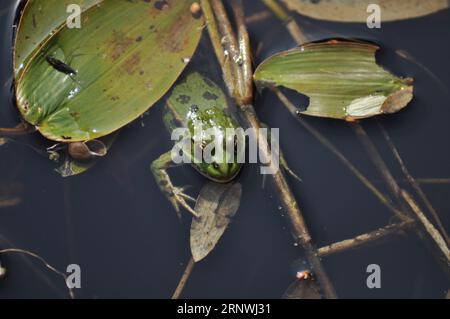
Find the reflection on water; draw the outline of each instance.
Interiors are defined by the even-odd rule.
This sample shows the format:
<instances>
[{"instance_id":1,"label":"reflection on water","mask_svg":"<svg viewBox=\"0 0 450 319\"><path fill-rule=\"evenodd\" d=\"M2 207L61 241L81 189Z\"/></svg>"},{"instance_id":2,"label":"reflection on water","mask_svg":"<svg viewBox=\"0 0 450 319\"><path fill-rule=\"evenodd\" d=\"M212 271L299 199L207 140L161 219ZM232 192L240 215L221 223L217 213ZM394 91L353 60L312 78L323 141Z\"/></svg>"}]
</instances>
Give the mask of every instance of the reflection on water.
<instances>
[{"instance_id":1,"label":"reflection on water","mask_svg":"<svg viewBox=\"0 0 450 319\"><path fill-rule=\"evenodd\" d=\"M152 108L144 118L130 125L122 131L110 154L86 174L68 179L61 179L48 159L38 153L50 144L37 134L19 138L20 143L10 142L0 146L0 190L9 198L20 197L20 203L0 207L0 248L15 246L37 252L58 269L64 270L68 264L75 263L82 267L82 289L76 292L78 297L94 298L119 297L170 297L189 258L189 221L187 215L181 224L153 180L149 168L151 161L170 148L169 137L162 124L162 103ZM369 30L364 25L321 22L305 18L299 20L312 40L317 40L336 36L361 38L383 44L378 60L397 75L415 77L415 100L407 109L396 115L378 119L389 131L414 177L450 177L450 153L447 140L450 130L447 121L450 114L448 90L450 79L445 62L450 53L447 30L450 13L446 11L421 19L383 24L382 30ZM275 199L276 195L262 189L262 180L257 166L247 166L238 178L243 188L242 205L219 247L195 269L185 291L187 297L229 297L280 298L302 266L302 251L293 241ZM391 215L370 192L315 139L301 127L269 92L263 92L256 100L255 106L263 121L271 127L279 127L282 147L292 169L301 174L303 182L289 180L302 208L316 244L321 246L381 227L390 221ZM324 263L341 297L443 297L450 286L447 279L426 247L414 234L404 234L378 245L325 258ZM18 256L1 256L1 263L9 269L8 277L0 282L0 297L66 297L67 293L60 278L46 271L41 265ZM3 0L0 6L1 68L0 79L0 127L13 127L19 120L11 92L12 79L11 38L16 2ZM349 126L337 121L308 118L307 122L320 130L375 183L380 179ZM259 49L254 63L259 63L274 53L295 46L288 34L274 18L250 26L254 47ZM423 185L446 227L450 230L449 185ZM364 126L382 152L396 178L404 178L378 130L376 120L367 120ZM206 180L188 166L171 170L177 185L192 185L191 193L195 195ZM366 285L366 266L379 263L382 270L382 289L369 290ZM207 63L206 41L190 67L202 70L218 78L220 74ZM247 13L258 12L264 8L252 1ZM415 59L405 59L395 51L402 50Z\"/></svg>"}]
</instances>

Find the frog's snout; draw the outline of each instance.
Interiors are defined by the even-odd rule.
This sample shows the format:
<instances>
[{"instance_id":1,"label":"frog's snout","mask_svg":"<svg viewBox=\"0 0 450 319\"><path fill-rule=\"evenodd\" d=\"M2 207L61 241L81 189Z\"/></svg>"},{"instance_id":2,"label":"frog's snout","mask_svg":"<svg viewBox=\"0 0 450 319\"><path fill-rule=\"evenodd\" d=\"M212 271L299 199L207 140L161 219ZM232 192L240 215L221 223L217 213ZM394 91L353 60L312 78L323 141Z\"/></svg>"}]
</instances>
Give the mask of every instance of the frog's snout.
<instances>
[{"instance_id":1,"label":"frog's snout","mask_svg":"<svg viewBox=\"0 0 450 319\"><path fill-rule=\"evenodd\" d=\"M237 163L218 163L216 162L209 165L208 170L208 176L218 182L228 182L232 180L239 172L241 167L241 165Z\"/></svg>"}]
</instances>

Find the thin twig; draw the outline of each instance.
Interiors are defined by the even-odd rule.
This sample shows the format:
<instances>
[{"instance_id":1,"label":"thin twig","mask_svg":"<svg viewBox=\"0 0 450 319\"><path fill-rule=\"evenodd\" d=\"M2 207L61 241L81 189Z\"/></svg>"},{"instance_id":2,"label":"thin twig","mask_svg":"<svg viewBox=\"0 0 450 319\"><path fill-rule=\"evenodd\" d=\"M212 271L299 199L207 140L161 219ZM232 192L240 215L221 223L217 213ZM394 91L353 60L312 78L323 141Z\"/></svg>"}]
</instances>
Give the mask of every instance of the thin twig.
<instances>
[{"instance_id":1,"label":"thin twig","mask_svg":"<svg viewBox=\"0 0 450 319\"><path fill-rule=\"evenodd\" d=\"M403 199L424 227L426 232L437 246L446 259L450 266L450 258L449 249L443 237L427 218L419 206L410 194L405 190L401 189L395 179L394 179L387 166L376 147L360 124L354 124L353 126L361 142L365 148L370 158L384 179L392 193L400 200Z\"/></svg>"},{"instance_id":2,"label":"thin twig","mask_svg":"<svg viewBox=\"0 0 450 319\"><path fill-rule=\"evenodd\" d=\"M0 208L7 207L11 207L19 205L22 201L23 200L19 197L12 197L14 198L2 199L0 197Z\"/></svg>"},{"instance_id":3,"label":"thin twig","mask_svg":"<svg viewBox=\"0 0 450 319\"><path fill-rule=\"evenodd\" d=\"M446 185L450 184L450 179L448 178L415 178L415 182L419 184L420 185ZM405 179L396 179L396 182L400 184L409 184L409 183L408 179L404 178ZM378 179L374 179L371 181L375 184L382 183L384 183L384 180Z\"/></svg>"},{"instance_id":4,"label":"thin twig","mask_svg":"<svg viewBox=\"0 0 450 319\"><path fill-rule=\"evenodd\" d=\"M192 272L195 265L195 262L192 257L191 257L182 276L176 289L172 297L172 299L179 299L180 296L183 291L186 284Z\"/></svg>"},{"instance_id":5,"label":"thin twig","mask_svg":"<svg viewBox=\"0 0 450 319\"><path fill-rule=\"evenodd\" d=\"M267 11L263 11L254 14L250 16L246 17L245 21L247 25L249 25L261 22L271 17L271 13Z\"/></svg>"},{"instance_id":6,"label":"thin twig","mask_svg":"<svg viewBox=\"0 0 450 319\"><path fill-rule=\"evenodd\" d=\"M411 186L416 192L432 216L440 231L443 237L445 238L447 245L450 245L450 239L444 226L437 212L426 195L423 191L419 184L416 180L410 173L401 157L399 152L397 148L390 137L390 136L386 129L378 121L379 127L386 142L394 155L394 156L399 164L401 169L407 180Z\"/></svg>"},{"instance_id":7,"label":"thin twig","mask_svg":"<svg viewBox=\"0 0 450 319\"><path fill-rule=\"evenodd\" d=\"M307 42L308 41L306 36L292 17L276 0L262 0L265 4L273 13L273 14L285 24L292 37L299 45Z\"/></svg>"},{"instance_id":8,"label":"thin twig","mask_svg":"<svg viewBox=\"0 0 450 319\"><path fill-rule=\"evenodd\" d=\"M412 197L406 190L402 190L401 195L407 203L408 203L419 220L423 225L426 231L431 237L439 248L442 253L446 258L447 266L450 266L450 250L447 245L442 235L434 226L423 213L422 211Z\"/></svg>"},{"instance_id":9,"label":"thin twig","mask_svg":"<svg viewBox=\"0 0 450 319\"><path fill-rule=\"evenodd\" d=\"M356 237L338 242L322 247L318 249L318 253L320 257L323 257L349 250L359 248L379 241L387 237L392 235L397 234L401 231L406 230L413 226L415 222L411 221L412 222L404 222L396 224L392 224L378 229L374 231L357 236Z\"/></svg>"},{"instance_id":10,"label":"thin twig","mask_svg":"<svg viewBox=\"0 0 450 319\"><path fill-rule=\"evenodd\" d=\"M36 132L36 128L29 125L23 122L23 123L18 124L16 127L12 128L0 128L0 136L17 136L26 135L30 133Z\"/></svg>"},{"instance_id":11,"label":"thin twig","mask_svg":"<svg viewBox=\"0 0 450 319\"><path fill-rule=\"evenodd\" d=\"M236 61L236 68L241 70L240 76L242 77L242 84L237 88L240 95L235 97L239 105L243 105L252 104L254 95L253 88L253 75L252 54L249 35L247 29L245 21L245 15L243 9L242 0L232 0L232 6L237 27L237 38L239 46L239 59L241 60Z\"/></svg>"},{"instance_id":12,"label":"thin twig","mask_svg":"<svg viewBox=\"0 0 450 319\"><path fill-rule=\"evenodd\" d=\"M68 278L66 274L58 270L47 262L45 259L34 253L26 250L14 248L7 248L9 249L4 249L0 250L0 255L3 254L20 254L28 256L36 259L42 263L47 269L59 276L63 278L66 286L67 278ZM69 298L74 299L75 297L73 289L69 287L67 287L69 292Z\"/></svg>"},{"instance_id":13,"label":"thin twig","mask_svg":"<svg viewBox=\"0 0 450 319\"><path fill-rule=\"evenodd\" d=\"M420 184L441 185L446 185L450 184L450 178L416 178L415 181Z\"/></svg>"},{"instance_id":14,"label":"thin twig","mask_svg":"<svg viewBox=\"0 0 450 319\"><path fill-rule=\"evenodd\" d=\"M231 68L231 62L229 58L225 54L222 45L222 38L220 34L219 30L211 4L209 0L202 0L201 3L203 13L207 25L209 36L211 40L214 51L217 58L222 67L224 81L229 91L234 92L234 87L233 76Z\"/></svg>"}]
</instances>

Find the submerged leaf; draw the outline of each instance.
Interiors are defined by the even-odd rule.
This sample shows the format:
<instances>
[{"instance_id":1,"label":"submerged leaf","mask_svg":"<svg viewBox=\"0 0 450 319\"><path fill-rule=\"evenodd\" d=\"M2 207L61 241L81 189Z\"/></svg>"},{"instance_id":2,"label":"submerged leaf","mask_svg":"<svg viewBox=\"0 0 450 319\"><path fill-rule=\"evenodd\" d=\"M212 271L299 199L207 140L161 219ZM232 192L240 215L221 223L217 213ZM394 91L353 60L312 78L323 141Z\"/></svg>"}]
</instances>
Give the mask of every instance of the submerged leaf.
<instances>
[{"instance_id":1,"label":"submerged leaf","mask_svg":"<svg viewBox=\"0 0 450 319\"><path fill-rule=\"evenodd\" d=\"M233 217L239 208L242 191L242 187L239 183L223 184L209 182L202 189L196 203L195 211L199 214L200 218L194 218L191 225L190 243L192 255L195 262L202 260L213 250L229 225Z\"/></svg>"},{"instance_id":2,"label":"submerged leaf","mask_svg":"<svg viewBox=\"0 0 450 319\"><path fill-rule=\"evenodd\" d=\"M30 0L26 6L18 30L15 58L17 104L24 119L35 127L48 139L63 142L73 142L91 140L110 134L137 118L166 93L186 66L186 61L191 58L199 42L202 31L203 19L190 13L191 1L166 0L162 1L127 1L111 0L79 2L85 4L81 17L81 29L71 29L65 24L67 1L43 0Z\"/></svg>"},{"instance_id":3,"label":"submerged leaf","mask_svg":"<svg viewBox=\"0 0 450 319\"><path fill-rule=\"evenodd\" d=\"M380 5L382 21L393 21L414 18L428 15L444 9L450 8L448 0L435 0L431 1L413 0L326 0L328 1L283 0L290 10L296 11L300 14L317 19L344 22L366 22L372 11L367 12L369 5L374 4Z\"/></svg>"},{"instance_id":4,"label":"submerged leaf","mask_svg":"<svg viewBox=\"0 0 450 319\"><path fill-rule=\"evenodd\" d=\"M96 164L98 158L94 158L88 161L83 161L77 160L73 158L65 151L64 158L64 162L57 168L54 170L58 173L64 178L79 175L85 172L91 168ZM119 133L114 133L100 139L102 143L106 146L108 152L117 137Z\"/></svg>"},{"instance_id":5,"label":"submerged leaf","mask_svg":"<svg viewBox=\"0 0 450 319\"><path fill-rule=\"evenodd\" d=\"M395 76L376 64L375 54L379 47L372 44L356 42L334 40L329 42L308 44L298 48L277 54L268 59L257 68L254 78L258 86L281 86L306 95L310 98L310 103L306 110L300 113L308 115L340 119L352 120L371 117L381 114L388 114L397 112L406 106L413 98L412 78L402 79Z\"/></svg>"},{"instance_id":6,"label":"submerged leaf","mask_svg":"<svg viewBox=\"0 0 450 319\"><path fill-rule=\"evenodd\" d=\"M292 283L285 292L283 296L284 299L322 299L322 296L320 292L320 288L318 282L312 278L304 280L297 280Z\"/></svg>"}]
</instances>

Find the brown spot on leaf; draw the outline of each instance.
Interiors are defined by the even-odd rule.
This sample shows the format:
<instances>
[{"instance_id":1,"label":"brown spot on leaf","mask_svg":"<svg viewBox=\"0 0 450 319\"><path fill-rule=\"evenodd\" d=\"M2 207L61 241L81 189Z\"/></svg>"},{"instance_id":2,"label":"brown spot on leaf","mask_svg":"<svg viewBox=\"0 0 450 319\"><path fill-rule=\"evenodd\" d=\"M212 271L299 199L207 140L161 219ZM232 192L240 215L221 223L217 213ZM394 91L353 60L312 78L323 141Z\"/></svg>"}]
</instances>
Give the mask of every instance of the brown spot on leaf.
<instances>
[{"instance_id":1,"label":"brown spot on leaf","mask_svg":"<svg viewBox=\"0 0 450 319\"><path fill-rule=\"evenodd\" d=\"M121 57L134 42L133 38L127 37L121 32L114 30L113 33L112 38L109 40L108 45L108 51L109 55L113 61L115 61Z\"/></svg>"},{"instance_id":2,"label":"brown spot on leaf","mask_svg":"<svg viewBox=\"0 0 450 319\"><path fill-rule=\"evenodd\" d=\"M139 66L139 64L141 60L139 53L135 53L125 61L122 67L129 75L133 75L137 70Z\"/></svg>"},{"instance_id":3,"label":"brown spot on leaf","mask_svg":"<svg viewBox=\"0 0 450 319\"><path fill-rule=\"evenodd\" d=\"M167 31L171 36L167 36L168 42L167 40L165 44L167 49L171 52L180 52L186 47L190 40L190 36L186 36L186 30L190 29L187 27L191 22L192 18L190 14L184 14L179 17L177 21L173 24L171 29Z\"/></svg>"}]
</instances>

